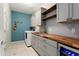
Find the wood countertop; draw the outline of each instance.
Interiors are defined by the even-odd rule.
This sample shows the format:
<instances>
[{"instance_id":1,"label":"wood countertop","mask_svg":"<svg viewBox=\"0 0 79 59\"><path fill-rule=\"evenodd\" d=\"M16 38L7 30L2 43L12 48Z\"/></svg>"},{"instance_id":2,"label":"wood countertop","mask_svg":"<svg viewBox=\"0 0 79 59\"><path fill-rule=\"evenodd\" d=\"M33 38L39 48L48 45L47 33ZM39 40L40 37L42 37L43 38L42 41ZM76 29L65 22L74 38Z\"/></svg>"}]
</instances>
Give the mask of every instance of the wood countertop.
<instances>
[{"instance_id":1,"label":"wood countertop","mask_svg":"<svg viewBox=\"0 0 79 59\"><path fill-rule=\"evenodd\" d=\"M64 36L53 34L49 34L37 32L33 33L32 34L43 37L44 38L45 38L56 41L63 44L76 48L78 48L79 50L79 38L76 38Z\"/></svg>"}]
</instances>

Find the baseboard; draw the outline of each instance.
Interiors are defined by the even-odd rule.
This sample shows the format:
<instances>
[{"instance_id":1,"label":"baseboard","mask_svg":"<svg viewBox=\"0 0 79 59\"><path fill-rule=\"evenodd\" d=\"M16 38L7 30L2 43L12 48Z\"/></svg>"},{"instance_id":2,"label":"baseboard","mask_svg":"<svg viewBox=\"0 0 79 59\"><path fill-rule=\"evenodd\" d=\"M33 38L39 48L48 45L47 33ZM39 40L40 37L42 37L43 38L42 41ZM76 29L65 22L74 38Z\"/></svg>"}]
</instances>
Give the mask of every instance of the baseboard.
<instances>
[{"instance_id":1,"label":"baseboard","mask_svg":"<svg viewBox=\"0 0 79 59\"><path fill-rule=\"evenodd\" d=\"M32 45L28 46L27 45L24 39L24 42L27 48L28 47L32 47Z\"/></svg>"},{"instance_id":2,"label":"baseboard","mask_svg":"<svg viewBox=\"0 0 79 59\"><path fill-rule=\"evenodd\" d=\"M10 42L6 43L5 49L7 49L9 46Z\"/></svg>"},{"instance_id":3,"label":"baseboard","mask_svg":"<svg viewBox=\"0 0 79 59\"><path fill-rule=\"evenodd\" d=\"M14 44L22 43L25 41L23 40L19 41L14 41L9 43L16 43Z\"/></svg>"},{"instance_id":4,"label":"baseboard","mask_svg":"<svg viewBox=\"0 0 79 59\"><path fill-rule=\"evenodd\" d=\"M36 48L33 48L33 45L32 47L38 55L38 56L42 56L34 49Z\"/></svg>"}]
</instances>

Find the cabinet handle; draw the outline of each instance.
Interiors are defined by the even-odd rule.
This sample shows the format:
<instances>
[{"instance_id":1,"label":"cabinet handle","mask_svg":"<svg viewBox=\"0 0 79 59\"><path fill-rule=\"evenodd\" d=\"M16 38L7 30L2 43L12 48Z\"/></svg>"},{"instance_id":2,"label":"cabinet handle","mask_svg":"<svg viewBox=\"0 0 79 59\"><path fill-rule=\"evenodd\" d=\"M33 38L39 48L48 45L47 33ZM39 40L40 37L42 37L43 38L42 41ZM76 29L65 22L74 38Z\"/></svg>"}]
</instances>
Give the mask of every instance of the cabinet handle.
<instances>
[{"instance_id":1,"label":"cabinet handle","mask_svg":"<svg viewBox=\"0 0 79 59\"><path fill-rule=\"evenodd\" d=\"M73 18L68 18L71 19Z\"/></svg>"},{"instance_id":2,"label":"cabinet handle","mask_svg":"<svg viewBox=\"0 0 79 59\"><path fill-rule=\"evenodd\" d=\"M68 22L72 22L72 19L71 21L72 18L68 18L67 20Z\"/></svg>"},{"instance_id":3,"label":"cabinet handle","mask_svg":"<svg viewBox=\"0 0 79 59\"><path fill-rule=\"evenodd\" d=\"M3 43L5 42L1 41L1 45L5 44Z\"/></svg>"}]
</instances>

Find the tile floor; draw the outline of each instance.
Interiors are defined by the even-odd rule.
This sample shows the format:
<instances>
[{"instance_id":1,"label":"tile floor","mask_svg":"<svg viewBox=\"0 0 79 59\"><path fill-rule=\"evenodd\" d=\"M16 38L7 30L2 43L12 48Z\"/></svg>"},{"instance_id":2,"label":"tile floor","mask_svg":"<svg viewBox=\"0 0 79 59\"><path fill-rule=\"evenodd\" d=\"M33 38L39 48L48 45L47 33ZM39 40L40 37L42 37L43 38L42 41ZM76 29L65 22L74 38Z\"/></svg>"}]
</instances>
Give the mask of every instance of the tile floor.
<instances>
[{"instance_id":1,"label":"tile floor","mask_svg":"<svg viewBox=\"0 0 79 59\"><path fill-rule=\"evenodd\" d=\"M6 50L5 54L7 55L5 56L38 56L38 54L34 51L32 47L27 47L24 42L25 41L16 41L18 42L13 42L9 44L9 46Z\"/></svg>"}]
</instances>

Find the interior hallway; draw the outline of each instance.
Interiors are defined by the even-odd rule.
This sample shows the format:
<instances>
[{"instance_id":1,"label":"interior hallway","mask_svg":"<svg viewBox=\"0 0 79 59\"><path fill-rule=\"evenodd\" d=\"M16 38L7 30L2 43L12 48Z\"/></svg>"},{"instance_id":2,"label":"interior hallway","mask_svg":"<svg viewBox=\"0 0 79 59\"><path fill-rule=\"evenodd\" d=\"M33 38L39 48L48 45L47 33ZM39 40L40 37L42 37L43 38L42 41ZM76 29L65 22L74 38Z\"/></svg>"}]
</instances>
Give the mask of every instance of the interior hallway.
<instances>
[{"instance_id":1,"label":"interior hallway","mask_svg":"<svg viewBox=\"0 0 79 59\"><path fill-rule=\"evenodd\" d=\"M34 51L32 47L29 47L29 48L25 45L24 41L16 41L18 42L13 42L10 44L9 45L9 46L6 50L6 54L5 52L6 56L38 56L38 54Z\"/></svg>"}]
</instances>

